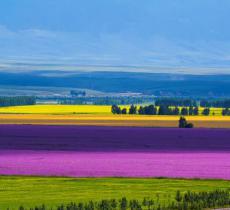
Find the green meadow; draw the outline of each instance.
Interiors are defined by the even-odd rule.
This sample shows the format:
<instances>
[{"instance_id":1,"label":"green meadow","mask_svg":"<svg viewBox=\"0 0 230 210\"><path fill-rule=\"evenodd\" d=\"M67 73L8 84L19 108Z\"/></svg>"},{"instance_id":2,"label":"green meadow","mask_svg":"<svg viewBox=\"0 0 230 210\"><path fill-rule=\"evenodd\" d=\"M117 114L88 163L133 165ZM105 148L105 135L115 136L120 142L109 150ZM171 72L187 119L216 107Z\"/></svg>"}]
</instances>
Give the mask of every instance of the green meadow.
<instances>
[{"instance_id":1,"label":"green meadow","mask_svg":"<svg viewBox=\"0 0 230 210\"><path fill-rule=\"evenodd\" d=\"M152 179L150 178L146 179L142 178L70 178L48 177L33 177L11 176L0 176L0 209L17 209L21 204L25 207L32 207L32 206L44 204L50 207L55 207L57 204L81 201L83 202L91 200L96 201L103 199L107 199L114 198L119 199L124 196L129 199L142 199L145 197L156 199L158 196L162 203L166 202L174 198L177 190L184 192L189 190L197 192L202 191L212 191L218 189L230 189L230 181L218 180L195 180L173 179L166 179L156 178Z\"/></svg>"}]
</instances>

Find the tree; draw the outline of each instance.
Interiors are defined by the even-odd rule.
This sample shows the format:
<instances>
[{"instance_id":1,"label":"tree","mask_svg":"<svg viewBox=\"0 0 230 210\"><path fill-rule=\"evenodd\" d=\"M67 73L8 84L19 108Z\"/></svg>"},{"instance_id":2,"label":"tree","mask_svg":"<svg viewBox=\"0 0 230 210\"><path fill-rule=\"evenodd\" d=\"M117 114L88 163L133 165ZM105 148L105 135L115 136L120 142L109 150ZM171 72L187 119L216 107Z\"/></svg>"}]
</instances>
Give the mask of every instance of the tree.
<instances>
[{"instance_id":1,"label":"tree","mask_svg":"<svg viewBox=\"0 0 230 210\"><path fill-rule=\"evenodd\" d=\"M184 117L180 117L179 122L179 128L185 128L187 124L187 122L185 118Z\"/></svg>"},{"instance_id":2,"label":"tree","mask_svg":"<svg viewBox=\"0 0 230 210\"><path fill-rule=\"evenodd\" d=\"M172 110L172 114L175 115L179 115L180 113L180 111L178 107L176 107Z\"/></svg>"},{"instance_id":3,"label":"tree","mask_svg":"<svg viewBox=\"0 0 230 210\"><path fill-rule=\"evenodd\" d=\"M112 113L115 114L116 114L117 109L117 105L112 105L111 110Z\"/></svg>"},{"instance_id":4,"label":"tree","mask_svg":"<svg viewBox=\"0 0 230 210\"><path fill-rule=\"evenodd\" d=\"M93 201L89 201L88 205L87 206L88 209L86 210L94 210L94 202ZM75 209L76 209L76 208L75 207ZM85 209L86 209L86 208L85 207Z\"/></svg>"},{"instance_id":5,"label":"tree","mask_svg":"<svg viewBox=\"0 0 230 210\"><path fill-rule=\"evenodd\" d=\"M116 209L117 207L117 201L114 199L111 200L111 205L112 209Z\"/></svg>"},{"instance_id":6,"label":"tree","mask_svg":"<svg viewBox=\"0 0 230 210\"><path fill-rule=\"evenodd\" d=\"M158 114L161 115L170 115L171 113L171 111L169 107L164 105L160 106L159 109Z\"/></svg>"},{"instance_id":7,"label":"tree","mask_svg":"<svg viewBox=\"0 0 230 210\"><path fill-rule=\"evenodd\" d=\"M210 108L204 108L203 112L202 113L203 115L208 116L210 113Z\"/></svg>"},{"instance_id":8,"label":"tree","mask_svg":"<svg viewBox=\"0 0 230 210\"><path fill-rule=\"evenodd\" d=\"M125 108L123 108L121 112L121 114L127 114L127 109Z\"/></svg>"},{"instance_id":9,"label":"tree","mask_svg":"<svg viewBox=\"0 0 230 210\"><path fill-rule=\"evenodd\" d=\"M186 127L184 128L194 128L194 125L191 123L187 123Z\"/></svg>"},{"instance_id":10,"label":"tree","mask_svg":"<svg viewBox=\"0 0 230 210\"><path fill-rule=\"evenodd\" d=\"M81 201L78 205L78 210L84 210L84 205ZM63 208L64 210L64 207Z\"/></svg>"},{"instance_id":11,"label":"tree","mask_svg":"<svg viewBox=\"0 0 230 210\"><path fill-rule=\"evenodd\" d=\"M222 114L223 116L227 116L230 115L230 111L229 108L226 108L222 110Z\"/></svg>"},{"instance_id":12,"label":"tree","mask_svg":"<svg viewBox=\"0 0 230 210\"><path fill-rule=\"evenodd\" d=\"M144 106L140 106L139 110L138 111L139 114L142 115L156 115L157 113L157 108L153 105L150 105L146 106L142 107Z\"/></svg>"},{"instance_id":13,"label":"tree","mask_svg":"<svg viewBox=\"0 0 230 210\"><path fill-rule=\"evenodd\" d=\"M138 110L138 112L140 115L144 115L144 109L141 105Z\"/></svg>"},{"instance_id":14,"label":"tree","mask_svg":"<svg viewBox=\"0 0 230 210\"><path fill-rule=\"evenodd\" d=\"M156 107L155 109L154 105L149 105L147 108L147 114L150 115L155 115L156 113Z\"/></svg>"},{"instance_id":15,"label":"tree","mask_svg":"<svg viewBox=\"0 0 230 210\"><path fill-rule=\"evenodd\" d=\"M112 105L111 110L112 113L115 114L121 114L121 110L120 107L119 107L116 105Z\"/></svg>"},{"instance_id":16,"label":"tree","mask_svg":"<svg viewBox=\"0 0 230 210\"><path fill-rule=\"evenodd\" d=\"M197 116L198 114L199 116L199 108L197 107L195 107L193 111L193 114Z\"/></svg>"},{"instance_id":17,"label":"tree","mask_svg":"<svg viewBox=\"0 0 230 210\"><path fill-rule=\"evenodd\" d=\"M188 109L185 107L184 106L181 110L181 115L185 116L188 115Z\"/></svg>"},{"instance_id":18,"label":"tree","mask_svg":"<svg viewBox=\"0 0 230 210\"><path fill-rule=\"evenodd\" d=\"M177 191L176 193L176 197L175 198L177 202L181 202L182 201L182 197L180 191Z\"/></svg>"},{"instance_id":19,"label":"tree","mask_svg":"<svg viewBox=\"0 0 230 210\"><path fill-rule=\"evenodd\" d=\"M127 208L128 203L126 198L124 196L120 201L120 210L126 210Z\"/></svg>"},{"instance_id":20,"label":"tree","mask_svg":"<svg viewBox=\"0 0 230 210\"><path fill-rule=\"evenodd\" d=\"M137 112L137 107L133 105L131 105L129 110L129 114L136 114Z\"/></svg>"},{"instance_id":21,"label":"tree","mask_svg":"<svg viewBox=\"0 0 230 210\"><path fill-rule=\"evenodd\" d=\"M194 110L192 106L190 106L189 109L188 113L189 111L189 115L193 115L194 114Z\"/></svg>"},{"instance_id":22,"label":"tree","mask_svg":"<svg viewBox=\"0 0 230 210\"><path fill-rule=\"evenodd\" d=\"M153 206L154 202L152 199L144 198L142 204L143 206L147 207L148 210L153 209L151 207Z\"/></svg>"},{"instance_id":23,"label":"tree","mask_svg":"<svg viewBox=\"0 0 230 210\"><path fill-rule=\"evenodd\" d=\"M188 123L186 119L184 117L180 117L179 122L179 128L192 128L195 126L191 123Z\"/></svg>"},{"instance_id":24,"label":"tree","mask_svg":"<svg viewBox=\"0 0 230 210\"><path fill-rule=\"evenodd\" d=\"M156 115L157 111L156 107L153 105L148 105L150 106L145 106L144 109L144 114L149 115Z\"/></svg>"}]
</instances>

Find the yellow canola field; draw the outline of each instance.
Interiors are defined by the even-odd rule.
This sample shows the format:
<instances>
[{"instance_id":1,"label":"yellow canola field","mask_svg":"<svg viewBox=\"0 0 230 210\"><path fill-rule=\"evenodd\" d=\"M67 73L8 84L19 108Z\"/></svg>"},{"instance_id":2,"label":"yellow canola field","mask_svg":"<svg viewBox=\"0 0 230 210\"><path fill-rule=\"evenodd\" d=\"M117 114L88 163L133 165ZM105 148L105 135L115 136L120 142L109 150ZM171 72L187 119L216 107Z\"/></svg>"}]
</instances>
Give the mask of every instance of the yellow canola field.
<instances>
[{"instance_id":1,"label":"yellow canola field","mask_svg":"<svg viewBox=\"0 0 230 210\"><path fill-rule=\"evenodd\" d=\"M0 124L18 124L61 125L81 125L104 126L130 126L153 127L178 127L179 116L170 116L148 115L150 116L142 115L113 115L111 112L111 106L82 105L35 105L33 106L24 106L8 107L0 108ZM195 125L195 127L218 128L230 128L230 116L221 116L220 114L222 109L218 109L214 108L216 109L211 109L211 116L186 116L187 120ZM122 108L129 108L129 106L122 106ZM200 107L200 113L202 110ZM212 113L215 112L215 115Z\"/></svg>"},{"instance_id":2,"label":"yellow canola field","mask_svg":"<svg viewBox=\"0 0 230 210\"><path fill-rule=\"evenodd\" d=\"M4 107L0 108L0 113L13 114L107 114L111 113L111 106L107 106L87 105L32 105L30 106L20 106Z\"/></svg>"},{"instance_id":3,"label":"yellow canola field","mask_svg":"<svg viewBox=\"0 0 230 210\"><path fill-rule=\"evenodd\" d=\"M0 109L0 114L103 114L112 115L111 110L111 106L99 105L33 105L29 106L22 106L2 107ZM211 108L210 116L220 116L223 109L219 108ZM120 106L121 108L125 108L129 109L129 108L128 104L127 106ZM199 108L201 115L203 108ZM151 116L154 117L159 117L157 116ZM127 116L130 117L134 117L132 116Z\"/></svg>"}]
</instances>

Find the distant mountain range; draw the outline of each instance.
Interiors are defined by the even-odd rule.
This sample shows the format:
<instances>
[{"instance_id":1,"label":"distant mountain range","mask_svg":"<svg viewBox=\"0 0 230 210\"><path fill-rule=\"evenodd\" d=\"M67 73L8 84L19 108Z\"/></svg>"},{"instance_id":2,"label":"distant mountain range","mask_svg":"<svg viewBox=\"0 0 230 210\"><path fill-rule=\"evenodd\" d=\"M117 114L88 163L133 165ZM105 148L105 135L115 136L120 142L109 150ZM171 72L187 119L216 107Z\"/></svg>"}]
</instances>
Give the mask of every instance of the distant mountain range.
<instances>
[{"instance_id":1,"label":"distant mountain range","mask_svg":"<svg viewBox=\"0 0 230 210\"><path fill-rule=\"evenodd\" d=\"M4 72L0 72L0 86L4 87L13 88L16 86L21 86L28 87L26 86L39 87L58 87L87 89L105 92L114 92L118 93L125 92L130 92L141 93L145 95L168 96L181 96L204 97L230 97L230 75L195 75L173 74L147 73L116 72L77 72L67 71L63 72L59 71L32 71L30 72L23 72L17 73L13 72L9 73Z\"/></svg>"}]
</instances>

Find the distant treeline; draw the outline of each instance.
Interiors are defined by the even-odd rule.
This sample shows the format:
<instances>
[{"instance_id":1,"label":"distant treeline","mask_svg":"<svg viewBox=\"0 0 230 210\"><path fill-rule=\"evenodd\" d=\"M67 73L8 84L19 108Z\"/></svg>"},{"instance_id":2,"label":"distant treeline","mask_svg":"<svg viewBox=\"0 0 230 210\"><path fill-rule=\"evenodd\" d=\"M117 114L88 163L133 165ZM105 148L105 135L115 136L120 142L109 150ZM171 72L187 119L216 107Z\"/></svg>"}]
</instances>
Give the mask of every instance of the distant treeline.
<instances>
[{"instance_id":1,"label":"distant treeline","mask_svg":"<svg viewBox=\"0 0 230 210\"><path fill-rule=\"evenodd\" d=\"M136 104L151 103L157 106L163 106L161 105L168 106L197 106L198 102L197 101L192 99L174 98L156 98L152 96L147 97L147 96L138 97L136 96L131 96L113 97L107 96L109 97L79 97L68 99L64 99L60 100L61 105L62 104L84 104L105 105L111 105L116 104L123 105Z\"/></svg>"},{"instance_id":2,"label":"distant treeline","mask_svg":"<svg viewBox=\"0 0 230 210\"><path fill-rule=\"evenodd\" d=\"M175 98L160 98L155 100L155 105L158 106L183 106L187 107L191 106L194 107L198 105L198 102L197 101L193 99Z\"/></svg>"},{"instance_id":3,"label":"distant treeline","mask_svg":"<svg viewBox=\"0 0 230 210\"><path fill-rule=\"evenodd\" d=\"M110 105L117 104L121 105L136 104L149 103L154 101L154 98L152 97L134 97L128 96L124 97L111 97L107 96L109 97L78 97L70 99L63 99L58 102L61 104L72 104L70 105L79 104L84 104L103 105Z\"/></svg>"},{"instance_id":4,"label":"distant treeline","mask_svg":"<svg viewBox=\"0 0 230 210\"><path fill-rule=\"evenodd\" d=\"M158 98L160 99L155 99L155 105L158 106L184 106L188 107L191 106L193 107L198 106L203 107L207 107L212 108L210 107L219 108L230 108L230 99L217 99L219 100L211 99L203 99L199 100L182 98Z\"/></svg>"},{"instance_id":5,"label":"distant treeline","mask_svg":"<svg viewBox=\"0 0 230 210\"><path fill-rule=\"evenodd\" d=\"M199 210L215 208L220 208L229 207L230 203L230 196L229 191L219 190L208 192L198 192L200 193L192 192L187 192L182 194L179 190L173 199L170 198L166 201L162 202L159 195L158 195L156 199L146 198L142 200L133 199L129 200L125 197L119 200L113 199L108 200L104 199L97 202L91 201L84 203L83 202L75 203L74 202L67 204L63 204L56 207L51 208L44 205L34 207L29 209L32 210L91 210ZM28 210L22 206L18 210Z\"/></svg>"},{"instance_id":6,"label":"distant treeline","mask_svg":"<svg viewBox=\"0 0 230 210\"><path fill-rule=\"evenodd\" d=\"M230 109L228 108L226 108L222 110L222 115L225 116L230 116Z\"/></svg>"},{"instance_id":7,"label":"distant treeline","mask_svg":"<svg viewBox=\"0 0 230 210\"><path fill-rule=\"evenodd\" d=\"M149 115L178 115L189 116L187 115L194 116L199 115L199 108L190 106L189 108L185 107L180 108L176 106L177 107L171 107L163 105L159 106L159 108L153 105L141 106L138 108L137 106L133 105L131 105L128 109L126 108L122 108L116 105L113 105L111 108L111 112L114 114L130 114ZM210 108L204 108L201 113L202 115L206 116L210 115Z\"/></svg>"},{"instance_id":8,"label":"distant treeline","mask_svg":"<svg viewBox=\"0 0 230 210\"><path fill-rule=\"evenodd\" d=\"M200 102L200 106L205 107L217 107L226 108L230 108L230 99L224 99L222 100L201 100Z\"/></svg>"},{"instance_id":9,"label":"distant treeline","mask_svg":"<svg viewBox=\"0 0 230 210\"><path fill-rule=\"evenodd\" d=\"M31 96L16 96L14 97L0 97L0 107L13 106L28 105L32 105L36 104L36 98Z\"/></svg>"},{"instance_id":10,"label":"distant treeline","mask_svg":"<svg viewBox=\"0 0 230 210\"><path fill-rule=\"evenodd\" d=\"M151 96L128 96L114 97L110 96L102 97L101 96L95 97L82 96L80 97L67 98L59 99L59 103L62 104L84 104L105 105L110 105L117 104L122 105L137 104L141 104L148 103L153 104L156 106L171 106L177 107L175 106L186 107L194 107L198 106L203 107L207 107L212 108L210 107L221 108L230 108L230 99L220 99L216 100L212 99L200 99L178 98L158 98Z\"/></svg>"}]
</instances>

